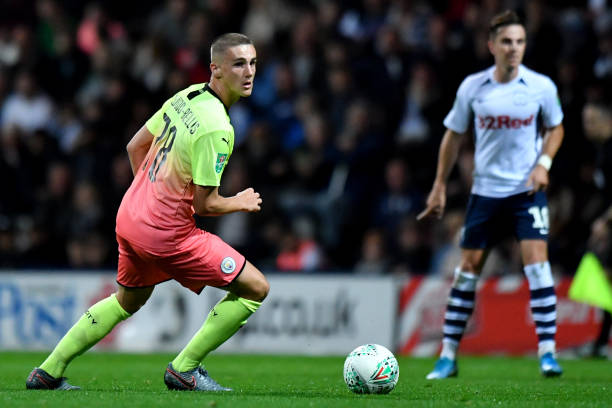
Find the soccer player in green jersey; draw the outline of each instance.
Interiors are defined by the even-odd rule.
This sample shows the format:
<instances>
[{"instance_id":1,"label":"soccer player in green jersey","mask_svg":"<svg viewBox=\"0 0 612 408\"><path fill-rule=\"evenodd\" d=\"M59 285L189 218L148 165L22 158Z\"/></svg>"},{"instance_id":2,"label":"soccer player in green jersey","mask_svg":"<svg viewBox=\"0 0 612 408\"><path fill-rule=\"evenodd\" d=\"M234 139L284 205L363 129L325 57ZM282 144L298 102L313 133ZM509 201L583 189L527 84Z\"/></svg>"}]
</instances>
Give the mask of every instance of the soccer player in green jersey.
<instances>
[{"instance_id":1,"label":"soccer player in green jersey","mask_svg":"<svg viewBox=\"0 0 612 408\"><path fill-rule=\"evenodd\" d=\"M242 34L230 33L217 38L211 45L210 83L193 85L171 97L147 122L128 143L127 150L135 178L123 199L117 215L116 235L119 246L118 289L116 293L90 307L61 340L45 361L28 376L26 383L28 389L78 390L62 376L70 361L100 341L119 322L126 319L144 305L158 283L173 279L198 294L207 285L225 289L228 293L210 312L202 327L166 369L163 380L170 390L229 391L211 378L201 364L206 355L230 338L259 307L269 291L269 285L263 274L239 253L215 235L197 228L192 215L213 216L239 211L258 212L262 203L260 194L249 188L231 197L222 197L218 191L222 173L231 155L234 144L234 132L228 114L228 108L240 98L251 95L256 67L256 51L250 39Z\"/></svg>"}]
</instances>

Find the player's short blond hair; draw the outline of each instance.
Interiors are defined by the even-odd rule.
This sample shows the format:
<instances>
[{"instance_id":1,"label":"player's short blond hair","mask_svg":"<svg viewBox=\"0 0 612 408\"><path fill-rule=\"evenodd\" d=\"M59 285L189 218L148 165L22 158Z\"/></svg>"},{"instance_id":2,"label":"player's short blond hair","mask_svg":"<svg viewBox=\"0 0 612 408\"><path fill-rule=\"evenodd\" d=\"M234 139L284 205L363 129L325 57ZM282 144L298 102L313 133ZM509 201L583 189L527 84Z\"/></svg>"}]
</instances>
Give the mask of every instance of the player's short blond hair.
<instances>
[{"instance_id":1,"label":"player's short blond hair","mask_svg":"<svg viewBox=\"0 0 612 408\"><path fill-rule=\"evenodd\" d=\"M506 26L515 24L519 25L524 26L523 22L516 12L511 10L507 10L503 12L496 15L491 19L489 27L489 32L490 38L494 38L497 35L499 28Z\"/></svg>"},{"instance_id":2,"label":"player's short blond hair","mask_svg":"<svg viewBox=\"0 0 612 408\"><path fill-rule=\"evenodd\" d=\"M212 43L210 49L211 57L211 61L214 61L218 57L222 55L228 49L235 46L242 45L253 45L252 41L245 35L240 33L226 33L216 38Z\"/></svg>"}]
</instances>

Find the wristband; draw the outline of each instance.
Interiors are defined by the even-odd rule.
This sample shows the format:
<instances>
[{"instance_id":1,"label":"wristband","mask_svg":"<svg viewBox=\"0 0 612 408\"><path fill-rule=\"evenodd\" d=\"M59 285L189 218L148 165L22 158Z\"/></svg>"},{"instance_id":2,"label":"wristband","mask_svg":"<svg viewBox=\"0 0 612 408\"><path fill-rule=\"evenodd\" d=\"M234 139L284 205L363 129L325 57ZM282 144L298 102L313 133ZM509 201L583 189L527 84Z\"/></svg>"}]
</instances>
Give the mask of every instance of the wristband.
<instances>
[{"instance_id":1,"label":"wristband","mask_svg":"<svg viewBox=\"0 0 612 408\"><path fill-rule=\"evenodd\" d=\"M546 154L542 154L539 158L537 162L537 164L542 166L543 167L548 171L550 170L552 164L552 160L550 156Z\"/></svg>"}]
</instances>

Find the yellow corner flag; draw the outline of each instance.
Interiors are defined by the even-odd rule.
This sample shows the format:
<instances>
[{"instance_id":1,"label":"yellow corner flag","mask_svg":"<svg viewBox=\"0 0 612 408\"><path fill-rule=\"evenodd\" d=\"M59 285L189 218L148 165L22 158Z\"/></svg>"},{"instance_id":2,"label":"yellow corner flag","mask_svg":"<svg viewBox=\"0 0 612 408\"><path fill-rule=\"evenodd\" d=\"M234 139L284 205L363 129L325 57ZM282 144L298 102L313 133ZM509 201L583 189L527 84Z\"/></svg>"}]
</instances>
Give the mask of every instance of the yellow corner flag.
<instances>
[{"instance_id":1,"label":"yellow corner flag","mask_svg":"<svg viewBox=\"0 0 612 408\"><path fill-rule=\"evenodd\" d=\"M569 298L579 302L587 303L612 312L612 287L606 276L605 271L596 255L588 251L583 257L578 267L568 292Z\"/></svg>"}]
</instances>

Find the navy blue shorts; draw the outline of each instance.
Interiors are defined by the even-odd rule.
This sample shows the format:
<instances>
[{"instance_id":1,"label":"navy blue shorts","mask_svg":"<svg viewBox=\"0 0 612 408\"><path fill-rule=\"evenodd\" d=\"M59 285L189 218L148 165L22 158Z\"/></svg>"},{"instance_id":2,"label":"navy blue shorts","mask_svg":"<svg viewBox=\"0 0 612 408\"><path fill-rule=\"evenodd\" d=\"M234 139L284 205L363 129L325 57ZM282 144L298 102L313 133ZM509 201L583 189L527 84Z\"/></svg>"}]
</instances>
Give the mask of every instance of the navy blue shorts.
<instances>
[{"instance_id":1,"label":"navy blue shorts","mask_svg":"<svg viewBox=\"0 0 612 408\"><path fill-rule=\"evenodd\" d=\"M481 249L490 248L504 239L512 235L519 241L529 239L548 240L549 221L547 201L545 192L537 192L531 195L527 192L503 198L492 198L472 194L469 198L464 226L461 238L460 247L468 249Z\"/></svg>"}]
</instances>

